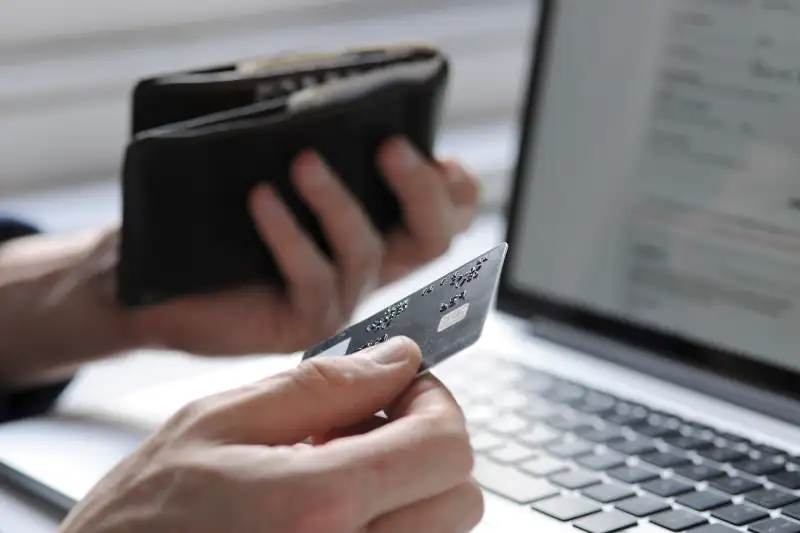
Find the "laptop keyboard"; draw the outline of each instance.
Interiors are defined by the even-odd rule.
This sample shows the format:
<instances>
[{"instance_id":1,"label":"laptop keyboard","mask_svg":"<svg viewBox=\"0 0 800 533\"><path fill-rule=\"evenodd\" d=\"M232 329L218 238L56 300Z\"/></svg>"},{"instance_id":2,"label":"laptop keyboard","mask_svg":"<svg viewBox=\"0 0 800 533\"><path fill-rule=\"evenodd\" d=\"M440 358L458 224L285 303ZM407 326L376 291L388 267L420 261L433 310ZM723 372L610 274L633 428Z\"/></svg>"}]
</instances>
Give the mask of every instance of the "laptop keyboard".
<instances>
[{"instance_id":1,"label":"laptop keyboard","mask_svg":"<svg viewBox=\"0 0 800 533\"><path fill-rule=\"evenodd\" d=\"M510 362L492 359L489 368L453 374L452 390L464 408L476 457L475 478L485 489L517 504L588 533L613 533L649 524L670 532L715 533L800 533L800 458L785 451L638 403Z\"/></svg>"}]
</instances>

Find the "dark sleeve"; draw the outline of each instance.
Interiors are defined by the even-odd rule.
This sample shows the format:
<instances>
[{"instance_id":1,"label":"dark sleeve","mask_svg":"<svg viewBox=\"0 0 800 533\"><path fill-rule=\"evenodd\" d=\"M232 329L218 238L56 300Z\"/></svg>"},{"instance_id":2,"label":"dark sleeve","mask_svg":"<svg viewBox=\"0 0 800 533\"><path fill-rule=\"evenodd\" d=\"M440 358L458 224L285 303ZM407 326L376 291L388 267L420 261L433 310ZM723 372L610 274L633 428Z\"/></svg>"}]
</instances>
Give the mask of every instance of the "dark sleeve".
<instances>
[{"instance_id":1,"label":"dark sleeve","mask_svg":"<svg viewBox=\"0 0 800 533\"><path fill-rule=\"evenodd\" d=\"M67 386L71 380L33 389L17 390L0 390L0 422L4 422L37 415L44 413L50 409ZM38 233L37 228L22 221L0 216L0 245L9 240Z\"/></svg>"}]
</instances>

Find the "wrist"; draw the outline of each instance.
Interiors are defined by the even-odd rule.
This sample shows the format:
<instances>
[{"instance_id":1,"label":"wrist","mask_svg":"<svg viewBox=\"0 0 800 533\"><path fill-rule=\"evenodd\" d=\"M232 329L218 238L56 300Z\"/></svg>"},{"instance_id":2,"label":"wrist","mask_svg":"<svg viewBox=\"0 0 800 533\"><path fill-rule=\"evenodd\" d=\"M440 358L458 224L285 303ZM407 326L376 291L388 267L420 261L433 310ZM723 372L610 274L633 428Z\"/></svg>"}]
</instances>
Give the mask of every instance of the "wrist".
<instances>
[{"instance_id":1,"label":"wrist","mask_svg":"<svg viewBox=\"0 0 800 533\"><path fill-rule=\"evenodd\" d=\"M40 235L16 239L5 244L0 259L0 381L9 386L28 386L60 380L74 373L80 364L137 347L137 341L129 325L128 314L117 304L115 296L115 274L117 259L118 228L95 231L70 236L58 235Z\"/></svg>"}]
</instances>

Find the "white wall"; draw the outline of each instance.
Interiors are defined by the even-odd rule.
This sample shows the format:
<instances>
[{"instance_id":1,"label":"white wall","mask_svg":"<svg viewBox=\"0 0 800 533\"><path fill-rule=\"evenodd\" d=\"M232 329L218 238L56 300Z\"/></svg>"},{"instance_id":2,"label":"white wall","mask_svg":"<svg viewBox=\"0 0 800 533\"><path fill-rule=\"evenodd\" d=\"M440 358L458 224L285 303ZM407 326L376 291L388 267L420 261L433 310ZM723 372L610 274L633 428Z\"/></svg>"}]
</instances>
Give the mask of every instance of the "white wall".
<instances>
[{"instance_id":1,"label":"white wall","mask_svg":"<svg viewBox=\"0 0 800 533\"><path fill-rule=\"evenodd\" d=\"M129 89L136 78L162 71L193 67L289 50L326 48L404 40L429 41L442 47L453 59L454 71L445 124L450 129L493 123L507 124L514 115L527 71L535 0L411 0L125 0L5 0L0 3L0 194L86 180L117 178L121 152L127 137Z\"/></svg>"}]
</instances>

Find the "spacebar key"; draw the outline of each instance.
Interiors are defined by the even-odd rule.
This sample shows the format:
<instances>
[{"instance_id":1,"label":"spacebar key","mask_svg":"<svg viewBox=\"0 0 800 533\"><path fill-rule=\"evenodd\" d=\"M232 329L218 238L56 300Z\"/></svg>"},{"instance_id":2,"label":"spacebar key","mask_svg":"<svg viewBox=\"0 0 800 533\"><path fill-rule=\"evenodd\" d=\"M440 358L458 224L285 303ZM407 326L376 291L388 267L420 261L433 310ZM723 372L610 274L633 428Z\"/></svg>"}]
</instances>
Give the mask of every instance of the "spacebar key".
<instances>
[{"instance_id":1,"label":"spacebar key","mask_svg":"<svg viewBox=\"0 0 800 533\"><path fill-rule=\"evenodd\" d=\"M560 494L560 490L546 482L529 476L512 467L494 463L481 456L475 458L475 464L472 477L485 489L520 504L527 504Z\"/></svg>"}]
</instances>

